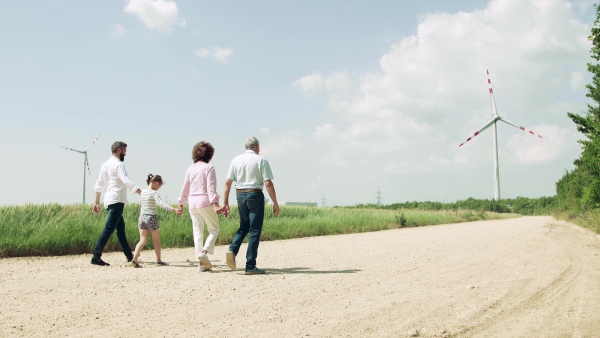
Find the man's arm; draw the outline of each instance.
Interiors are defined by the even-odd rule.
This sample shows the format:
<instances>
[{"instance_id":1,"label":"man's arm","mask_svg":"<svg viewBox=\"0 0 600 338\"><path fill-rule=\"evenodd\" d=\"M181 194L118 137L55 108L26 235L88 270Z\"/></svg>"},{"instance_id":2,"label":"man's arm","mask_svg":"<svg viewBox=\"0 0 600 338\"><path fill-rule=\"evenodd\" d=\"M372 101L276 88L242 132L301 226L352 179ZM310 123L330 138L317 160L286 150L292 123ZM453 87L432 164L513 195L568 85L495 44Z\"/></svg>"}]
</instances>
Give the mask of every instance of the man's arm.
<instances>
[{"instance_id":1,"label":"man's arm","mask_svg":"<svg viewBox=\"0 0 600 338\"><path fill-rule=\"evenodd\" d=\"M222 210L224 215L227 216L229 213L229 205L228 200L231 188L233 181L229 179L227 179L224 186L223 199L224 199L223 206L221 209Z\"/></svg>"},{"instance_id":2,"label":"man's arm","mask_svg":"<svg viewBox=\"0 0 600 338\"><path fill-rule=\"evenodd\" d=\"M224 201L224 205L228 206L228 200L232 184L233 181L228 179L227 179L225 183L223 195Z\"/></svg>"},{"instance_id":3,"label":"man's arm","mask_svg":"<svg viewBox=\"0 0 600 338\"><path fill-rule=\"evenodd\" d=\"M93 207L92 211L94 214L98 214L99 212L99 207L101 192L96 192L95 195L95 203Z\"/></svg>"},{"instance_id":4,"label":"man's arm","mask_svg":"<svg viewBox=\"0 0 600 338\"><path fill-rule=\"evenodd\" d=\"M279 217L280 209L277 200L275 188L273 182L270 180L266 180L265 183L266 189L273 203L273 212L275 217Z\"/></svg>"},{"instance_id":5,"label":"man's arm","mask_svg":"<svg viewBox=\"0 0 600 338\"><path fill-rule=\"evenodd\" d=\"M141 190L129 177L123 165L121 164L116 167L116 171L117 175L122 182L133 192L136 194L141 195Z\"/></svg>"},{"instance_id":6,"label":"man's arm","mask_svg":"<svg viewBox=\"0 0 600 338\"><path fill-rule=\"evenodd\" d=\"M99 213L99 206L102 189L103 191L105 186L105 180L106 182L104 175L106 168L105 170L105 165L102 165L101 169L100 170L98 178L94 185L95 197L95 203L93 207L92 211L95 215Z\"/></svg>"}]
</instances>

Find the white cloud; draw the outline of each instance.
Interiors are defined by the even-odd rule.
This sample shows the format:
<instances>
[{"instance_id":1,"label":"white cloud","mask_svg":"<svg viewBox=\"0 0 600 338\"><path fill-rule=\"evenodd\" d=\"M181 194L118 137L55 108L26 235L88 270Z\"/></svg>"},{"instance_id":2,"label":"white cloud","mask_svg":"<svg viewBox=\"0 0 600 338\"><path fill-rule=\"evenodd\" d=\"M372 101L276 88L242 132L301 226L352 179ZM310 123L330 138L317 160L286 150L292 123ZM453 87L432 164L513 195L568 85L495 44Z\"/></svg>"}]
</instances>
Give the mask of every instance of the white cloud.
<instances>
[{"instance_id":1,"label":"white cloud","mask_svg":"<svg viewBox=\"0 0 600 338\"><path fill-rule=\"evenodd\" d=\"M347 72L343 71L344 72L332 72L324 81L324 85L325 89L331 92L351 90L353 86L353 84Z\"/></svg>"},{"instance_id":2,"label":"white cloud","mask_svg":"<svg viewBox=\"0 0 600 338\"><path fill-rule=\"evenodd\" d=\"M126 30L123 25L117 24L115 24L111 27L110 32L111 36L120 38L125 37Z\"/></svg>"},{"instance_id":3,"label":"white cloud","mask_svg":"<svg viewBox=\"0 0 600 338\"><path fill-rule=\"evenodd\" d=\"M323 181L322 177L321 176L317 176L314 180L311 181L309 185L310 189L314 190L319 189L320 189L321 185Z\"/></svg>"},{"instance_id":4,"label":"white cloud","mask_svg":"<svg viewBox=\"0 0 600 338\"><path fill-rule=\"evenodd\" d=\"M574 71L573 73L572 71L570 78L570 82L569 80L571 90L575 91L578 90L585 88L585 81L583 72L578 71Z\"/></svg>"},{"instance_id":5,"label":"white cloud","mask_svg":"<svg viewBox=\"0 0 600 338\"><path fill-rule=\"evenodd\" d=\"M312 136L329 152L322 157L341 166L361 165L389 173L445 171L476 165L474 159L488 157L491 133L489 128L466 146L458 148L459 144L491 119L486 70L489 69L499 115L526 126L539 125L541 130L562 136L545 143L516 147L514 142L527 134L515 130L515 134L500 134L499 140L502 151L508 151L522 164L535 164L553 160L567 150L554 142L566 142L564 112L548 114L557 110L556 97L565 91L582 90L584 66L589 59L588 27L577 20L569 3L559 0L491 0L486 9L465 13L436 13L422 16L416 34L396 42L380 60L380 71L359 77L356 86L345 72L332 72L326 77L319 70L297 80L293 84L307 96L321 92L329 94L328 107L334 121L317 127ZM561 102L562 106L576 107L575 103ZM361 160L357 159L357 149L361 150ZM544 154L533 155L537 150Z\"/></svg>"},{"instance_id":6,"label":"white cloud","mask_svg":"<svg viewBox=\"0 0 600 338\"><path fill-rule=\"evenodd\" d=\"M298 88L308 97L320 92L324 89L324 81L322 75L318 72L303 77L299 79L294 82L294 86Z\"/></svg>"},{"instance_id":7,"label":"white cloud","mask_svg":"<svg viewBox=\"0 0 600 338\"><path fill-rule=\"evenodd\" d=\"M218 62L224 64L229 64L229 59L233 54L233 50L227 47L214 46L207 49L205 48L196 49L195 53L198 57L203 58L210 57L214 59Z\"/></svg>"},{"instance_id":8,"label":"white cloud","mask_svg":"<svg viewBox=\"0 0 600 338\"><path fill-rule=\"evenodd\" d=\"M517 163L530 164L537 164L551 161L557 158L567 149L569 144L575 144L576 138L568 129L556 126L533 126L532 130L539 132L543 139L539 139L538 137L534 137L528 133L521 132L516 134L509 139L507 146Z\"/></svg>"},{"instance_id":9,"label":"white cloud","mask_svg":"<svg viewBox=\"0 0 600 338\"><path fill-rule=\"evenodd\" d=\"M383 170L384 172L389 173L398 174L402 174L408 172L409 166L409 164L405 162L400 162L400 163L393 161L384 165Z\"/></svg>"},{"instance_id":10,"label":"white cloud","mask_svg":"<svg viewBox=\"0 0 600 338\"><path fill-rule=\"evenodd\" d=\"M270 134L270 130L267 128L261 128L260 131L260 133L264 135L268 135Z\"/></svg>"},{"instance_id":11,"label":"white cloud","mask_svg":"<svg viewBox=\"0 0 600 338\"><path fill-rule=\"evenodd\" d=\"M198 57L203 58L208 56L212 54L211 53L208 49L197 49L195 52L195 53Z\"/></svg>"},{"instance_id":12,"label":"white cloud","mask_svg":"<svg viewBox=\"0 0 600 338\"><path fill-rule=\"evenodd\" d=\"M585 12L594 5L595 1L593 0L584 0L582 1L574 1L577 9L580 13L584 13Z\"/></svg>"},{"instance_id":13,"label":"white cloud","mask_svg":"<svg viewBox=\"0 0 600 338\"><path fill-rule=\"evenodd\" d=\"M320 92L326 91L333 95L338 95L350 90L353 88L353 84L347 72L343 71L344 72L332 72L325 78L319 71L303 77L293 82L295 87L300 89L304 93L306 97L310 97Z\"/></svg>"},{"instance_id":14,"label":"white cloud","mask_svg":"<svg viewBox=\"0 0 600 338\"><path fill-rule=\"evenodd\" d=\"M275 154L283 154L293 152L303 148L302 135L300 131L295 130L288 132L282 136L270 138L263 142L260 143L265 145L261 147L261 155L269 156Z\"/></svg>"},{"instance_id":15,"label":"white cloud","mask_svg":"<svg viewBox=\"0 0 600 338\"><path fill-rule=\"evenodd\" d=\"M172 31L174 25L178 25L183 27L187 26L185 20L179 17L177 4L173 1L167 0L127 0L124 10L124 12L137 16L148 28L168 32Z\"/></svg>"},{"instance_id":16,"label":"white cloud","mask_svg":"<svg viewBox=\"0 0 600 338\"><path fill-rule=\"evenodd\" d=\"M228 59L233 55L233 50L226 48L216 47L214 50L213 54L216 60L222 63L228 63Z\"/></svg>"}]
</instances>

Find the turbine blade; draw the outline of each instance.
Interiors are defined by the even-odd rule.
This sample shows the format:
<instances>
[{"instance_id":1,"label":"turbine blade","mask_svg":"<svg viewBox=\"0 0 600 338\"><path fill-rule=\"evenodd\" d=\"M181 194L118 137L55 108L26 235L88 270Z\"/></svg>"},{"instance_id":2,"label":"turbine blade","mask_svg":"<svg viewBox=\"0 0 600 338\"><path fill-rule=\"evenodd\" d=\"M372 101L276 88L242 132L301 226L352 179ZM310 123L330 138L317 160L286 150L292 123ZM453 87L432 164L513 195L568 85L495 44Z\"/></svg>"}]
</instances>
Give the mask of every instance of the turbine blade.
<instances>
[{"instance_id":1,"label":"turbine blade","mask_svg":"<svg viewBox=\"0 0 600 338\"><path fill-rule=\"evenodd\" d=\"M62 148L73 151L80 153L85 153L82 151L66 147L62 147L61 145L61 149Z\"/></svg>"},{"instance_id":2,"label":"turbine blade","mask_svg":"<svg viewBox=\"0 0 600 338\"><path fill-rule=\"evenodd\" d=\"M492 115L495 116L497 115L497 111L496 107L495 100L492 87L490 78L489 74L489 70L486 70L488 77L488 81L490 97L491 103Z\"/></svg>"},{"instance_id":3,"label":"turbine blade","mask_svg":"<svg viewBox=\"0 0 600 338\"><path fill-rule=\"evenodd\" d=\"M537 136L540 138L542 138L542 136L522 126L517 125L509 121L504 118L500 117L499 119L504 122L510 125L527 132L532 135Z\"/></svg>"},{"instance_id":4,"label":"turbine blade","mask_svg":"<svg viewBox=\"0 0 600 338\"><path fill-rule=\"evenodd\" d=\"M475 132L473 136L470 137L465 141L459 145L459 147L463 145L474 137L478 135L483 131L491 126L491 125L497 121L497 118L494 118L491 120L476 132Z\"/></svg>"},{"instance_id":5,"label":"turbine blade","mask_svg":"<svg viewBox=\"0 0 600 338\"><path fill-rule=\"evenodd\" d=\"M102 136L100 134L99 136L83 151L87 151L91 146L95 144L97 140Z\"/></svg>"}]
</instances>

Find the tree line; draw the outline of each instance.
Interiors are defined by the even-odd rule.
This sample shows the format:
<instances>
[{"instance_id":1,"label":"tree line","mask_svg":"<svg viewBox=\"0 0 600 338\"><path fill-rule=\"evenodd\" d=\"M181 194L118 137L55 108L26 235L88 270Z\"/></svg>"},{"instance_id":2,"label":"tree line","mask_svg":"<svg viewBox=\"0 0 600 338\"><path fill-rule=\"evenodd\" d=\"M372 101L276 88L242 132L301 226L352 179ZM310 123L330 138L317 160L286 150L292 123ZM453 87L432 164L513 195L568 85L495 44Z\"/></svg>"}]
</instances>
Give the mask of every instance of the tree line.
<instances>
[{"instance_id":1,"label":"tree line","mask_svg":"<svg viewBox=\"0 0 600 338\"><path fill-rule=\"evenodd\" d=\"M583 135L583 139L578 141L582 146L582 154L574 161L575 167L572 171L566 171L564 175L556 184L555 206L559 212L567 212L573 215L596 211L600 205L600 94L600 64L600 9L596 3L596 18L588 38L592 42L591 53L592 61L587 64L587 70L592 74L592 83L585 85L588 91L586 96L592 100L587 105L587 110L581 114L569 112L567 114L575 124L578 131Z\"/></svg>"},{"instance_id":2,"label":"tree line","mask_svg":"<svg viewBox=\"0 0 600 338\"><path fill-rule=\"evenodd\" d=\"M485 212L508 213L515 213L525 215L550 215L555 208L555 204L556 197L544 197L536 198L518 197L511 199L502 199L497 201L492 199L480 199L470 198L454 202L410 201L403 203L395 203L387 205L365 204L360 204L348 208L361 208L402 209L436 211L447 211L470 210Z\"/></svg>"}]
</instances>

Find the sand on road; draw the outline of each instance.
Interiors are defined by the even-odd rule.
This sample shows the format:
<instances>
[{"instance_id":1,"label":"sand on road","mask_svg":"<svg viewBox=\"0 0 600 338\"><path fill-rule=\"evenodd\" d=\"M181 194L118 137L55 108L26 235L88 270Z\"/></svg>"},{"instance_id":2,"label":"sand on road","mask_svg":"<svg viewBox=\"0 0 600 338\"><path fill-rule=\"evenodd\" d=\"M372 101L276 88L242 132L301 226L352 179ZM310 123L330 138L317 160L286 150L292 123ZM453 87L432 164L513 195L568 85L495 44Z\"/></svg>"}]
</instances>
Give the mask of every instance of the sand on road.
<instances>
[{"instance_id":1,"label":"sand on road","mask_svg":"<svg viewBox=\"0 0 600 338\"><path fill-rule=\"evenodd\" d=\"M154 265L154 251L143 251L143 269L127 267L122 253L107 253L102 257L112 266L100 267L89 264L90 255L0 259L0 336L147 337L196 336L219 337L407 337L600 337L600 241L598 236L575 225L548 217L522 217L508 220L475 222L260 243L258 264L269 272L265 275L249 276L242 274L246 245L239 253L237 271L230 271L225 264L226 245L217 247L212 261L216 265L213 272L198 273L194 263L194 248L163 250L163 259L172 265L166 267Z\"/></svg>"}]
</instances>

